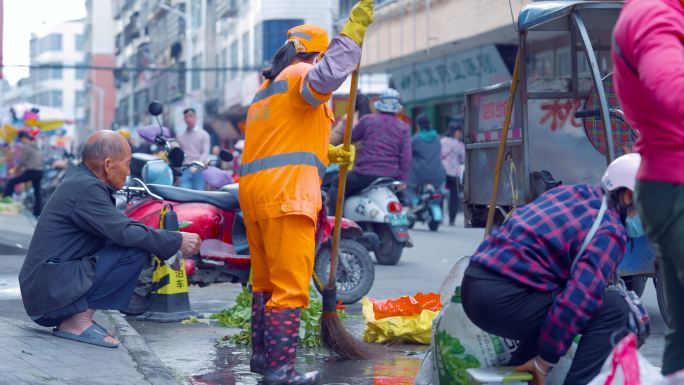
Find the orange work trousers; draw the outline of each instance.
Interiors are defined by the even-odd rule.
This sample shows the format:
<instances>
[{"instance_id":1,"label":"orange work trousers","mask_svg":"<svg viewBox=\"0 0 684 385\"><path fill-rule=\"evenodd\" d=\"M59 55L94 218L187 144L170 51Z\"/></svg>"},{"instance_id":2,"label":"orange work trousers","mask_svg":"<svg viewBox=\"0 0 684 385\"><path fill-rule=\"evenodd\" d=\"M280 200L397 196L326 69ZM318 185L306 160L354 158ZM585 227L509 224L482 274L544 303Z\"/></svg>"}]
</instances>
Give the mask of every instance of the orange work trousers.
<instances>
[{"instance_id":1,"label":"orange work trousers","mask_svg":"<svg viewBox=\"0 0 684 385\"><path fill-rule=\"evenodd\" d=\"M309 216L299 215L287 215L285 216L246 223L247 236L251 254L252 284L254 291L265 291L273 293L271 299L265 306L271 308L303 308L309 305L309 284L313 271L315 252L315 224Z\"/></svg>"}]
</instances>

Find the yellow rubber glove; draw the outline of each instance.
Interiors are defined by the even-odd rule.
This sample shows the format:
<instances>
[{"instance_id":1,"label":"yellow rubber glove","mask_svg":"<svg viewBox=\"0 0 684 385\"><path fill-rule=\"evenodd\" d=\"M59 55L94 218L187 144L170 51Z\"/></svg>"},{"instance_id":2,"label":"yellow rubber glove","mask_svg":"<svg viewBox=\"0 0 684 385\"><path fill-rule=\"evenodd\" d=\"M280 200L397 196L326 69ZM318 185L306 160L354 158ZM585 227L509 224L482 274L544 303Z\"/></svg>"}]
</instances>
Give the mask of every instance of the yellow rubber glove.
<instances>
[{"instance_id":1,"label":"yellow rubber glove","mask_svg":"<svg viewBox=\"0 0 684 385\"><path fill-rule=\"evenodd\" d=\"M353 166L355 159L355 146L350 144L350 150L346 151L343 149L343 145L335 146L330 143L328 150L328 158L331 163L335 163L341 166L347 166L351 170Z\"/></svg>"},{"instance_id":2,"label":"yellow rubber glove","mask_svg":"<svg viewBox=\"0 0 684 385\"><path fill-rule=\"evenodd\" d=\"M373 22L373 0L360 0L352 9L348 20L341 32L341 34L347 36L357 42L361 47L367 27Z\"/></svg>"}]
</instances>

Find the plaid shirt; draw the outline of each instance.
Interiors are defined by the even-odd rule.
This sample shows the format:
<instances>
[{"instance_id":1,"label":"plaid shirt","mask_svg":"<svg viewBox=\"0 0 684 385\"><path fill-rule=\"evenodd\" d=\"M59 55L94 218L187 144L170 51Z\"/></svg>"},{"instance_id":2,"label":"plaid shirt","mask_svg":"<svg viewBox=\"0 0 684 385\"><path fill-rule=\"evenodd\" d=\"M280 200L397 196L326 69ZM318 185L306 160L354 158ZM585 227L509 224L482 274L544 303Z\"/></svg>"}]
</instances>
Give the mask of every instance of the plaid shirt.
<instances>
[{"instance_id":1,"label":"plaid shirt","mask_svg":"<svg viewBox=\"0 0 684 385\"><path fill-rule=\"evenodd\" d=\"M613 209L608 209L594 237L578 260L574 272L570 271L572 264L597 216L604 194L599 187L581 184L557 187L545 193L531 203L517 209L500 229L494 231L480 246L470 261L541 292L554 292L558 293L541 327L537 353L547 362L556 363L566 352L573 340L587 324L595 310L601 305L604 290L624 255L627 243L626 231L617 211Z\"/></svg>"}]
</instances>

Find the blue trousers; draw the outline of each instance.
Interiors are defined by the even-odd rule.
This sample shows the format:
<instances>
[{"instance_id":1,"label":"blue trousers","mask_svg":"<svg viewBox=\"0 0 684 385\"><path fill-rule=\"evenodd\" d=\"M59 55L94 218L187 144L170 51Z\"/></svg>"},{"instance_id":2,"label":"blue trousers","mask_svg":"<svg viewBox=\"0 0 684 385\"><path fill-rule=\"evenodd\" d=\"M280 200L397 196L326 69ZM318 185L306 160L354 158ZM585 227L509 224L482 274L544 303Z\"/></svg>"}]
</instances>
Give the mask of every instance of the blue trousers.
<instances>
[{"instance_id":1,"label":"blue trousers","mask_svg":"<svg viewBox=\"0 0 684 385\"><path fill-rule=\"evenodd\" d=\"M183 173L179 180L179 185L181 188L197 190L201 191L205 189L205 181L203 177L201 172L194 172L190 169L186 169Z\"/></svg>"},{"instance_id":2,"label":"blue trousers","mask_svg":"<svg viewBox=\"0 0 684 385\"><path fill-rule=\"evenodd\" d=\"M105 310L125 310L128 306L140 274L144 266L149 262L150 254L146 251L141 249L127 248L109 244L96 253L98 257L95 270L95 276L92 286L82 297L65 307L42 315L34 320L37 324L48 327L57 326L70 317L88 309Z\"/></svg>"}]
</instances>

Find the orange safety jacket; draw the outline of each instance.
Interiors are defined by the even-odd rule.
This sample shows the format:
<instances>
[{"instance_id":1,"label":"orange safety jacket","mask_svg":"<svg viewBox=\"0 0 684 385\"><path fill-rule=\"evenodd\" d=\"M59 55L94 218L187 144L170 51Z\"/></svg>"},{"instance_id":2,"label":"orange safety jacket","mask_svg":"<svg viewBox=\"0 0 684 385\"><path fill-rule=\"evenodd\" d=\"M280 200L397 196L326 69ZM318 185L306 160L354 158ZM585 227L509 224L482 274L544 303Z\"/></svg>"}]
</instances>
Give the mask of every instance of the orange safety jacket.
<instances>
[{"instance_id":1,"label":"orange safety jacket","mask_svg":"<svg viewBox=\"0 0 684 385\"><path fill-rule=\"evenodd\" d=\"M331 94L321 94L310 87L306 76L313 66L307 63L296 63L284 69L274 81L265 81L255 96L247 114L244 149L240 171L240 182L239 197L245 220L249 222L295 214L308 216L315 222L322 205L321 188L322 179L328 164L327 154L331 125L334 120L334 115L326 103Z\"/></svg>"}]
</instances>

